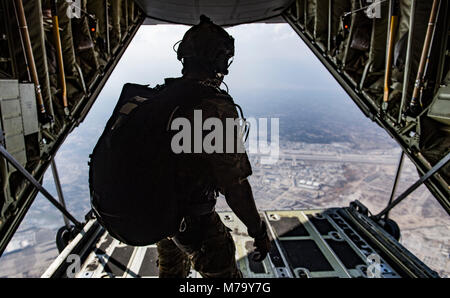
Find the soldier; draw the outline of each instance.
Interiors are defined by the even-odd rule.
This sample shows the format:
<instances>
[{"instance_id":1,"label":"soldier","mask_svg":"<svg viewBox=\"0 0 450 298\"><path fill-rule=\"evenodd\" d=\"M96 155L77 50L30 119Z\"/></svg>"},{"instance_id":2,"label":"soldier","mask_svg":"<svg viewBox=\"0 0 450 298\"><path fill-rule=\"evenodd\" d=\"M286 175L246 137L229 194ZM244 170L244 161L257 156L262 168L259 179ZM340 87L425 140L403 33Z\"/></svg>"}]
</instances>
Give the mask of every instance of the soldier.
<instances>
[{"instance_id":1,"label":"soldier","mask_svg":"<svg viewBox=\"0 0 450 298\"><path fill-rule=\"evenodd\" d=\"M190 265L204 277L223 278L233 278L242 277L235 260L235 246L229 229L223 224L214 208L218 191L225 196L227 203L240 220L246 225L249 235L254 238L255 253L254 260L261 261L267 256L270 246L266 225L259 216L247 177L252 173L247 154L234 151L234 153L222 153L180 154L177 159L177 180L181 189L185 190L189 206L179 231L174 237L161 240L157 244L159 256L158 263L160 277L186 277L189 272ZM178 111L176 116L193 120L193 110L202 110L203 119L211 117L219 118L225 127L225 118L238 119L238 114L233 100L227 93L219 88L224 75L228 74L229 59L234 55L234 39L221 27L212 23L206 16L200 16L200 23L189 29L184 36L177 50L177 58L183 63L182 78L172 79L178 81L166 85L167 92L176 94L187 101L195 101L196 94L205 99L191 104L188 109ZM235 145L239 143L240 139L237 133Z\"/></svg>"}]
</instances>

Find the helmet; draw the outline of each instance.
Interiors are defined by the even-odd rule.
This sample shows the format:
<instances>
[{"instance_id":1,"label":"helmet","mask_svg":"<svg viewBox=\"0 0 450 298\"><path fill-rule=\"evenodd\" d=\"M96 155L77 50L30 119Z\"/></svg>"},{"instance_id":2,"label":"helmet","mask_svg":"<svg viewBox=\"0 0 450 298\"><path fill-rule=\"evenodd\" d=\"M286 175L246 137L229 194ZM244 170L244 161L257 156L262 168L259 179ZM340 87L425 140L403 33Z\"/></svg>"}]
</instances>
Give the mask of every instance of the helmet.
<instances>
[{"instance_id":1,"label":"helmet","mask_svg":"<svg viewBox=\"0 0 450 298\"><path fill-rule=\"evenodd\" d=\"M208 17L201 15L200 18L200 23L190 28L185 34L177 50L177 58L184 63L189 60L191 63L200 64L207 67L215 73L219 73L224 75L228 74L228 60L234 56L234 38L227 33L223 28L213 23Z\"/></svg>"}]
</instances>

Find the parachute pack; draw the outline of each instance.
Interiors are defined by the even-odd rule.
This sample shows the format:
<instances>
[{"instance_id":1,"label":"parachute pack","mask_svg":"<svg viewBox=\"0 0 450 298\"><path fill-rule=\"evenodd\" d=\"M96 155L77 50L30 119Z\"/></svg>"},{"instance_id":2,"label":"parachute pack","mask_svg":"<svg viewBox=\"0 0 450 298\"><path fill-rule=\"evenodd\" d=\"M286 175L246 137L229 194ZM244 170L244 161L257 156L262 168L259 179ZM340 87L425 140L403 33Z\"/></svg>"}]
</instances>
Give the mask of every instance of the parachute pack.
<instances>
[{"instance_id":1,"label":"parachute pack","mask_svg":"<svg viewBox=\"0 0 450 298\"><path fill-rule=\"evenodd\" d=\"M174 185L173 154L170 148L170 132L166 131L167 122L170 116L170 105L163 104L160 90L143 85L131 84L124 84L118 103L90 157L89 182L91 194L91 203L98 220L107 231L115 238L129 245L140 246L152 244L168 236L174 235L178 229L182 218L182 208L181 195L176 192Z\"/></svg>"}]
</instances>

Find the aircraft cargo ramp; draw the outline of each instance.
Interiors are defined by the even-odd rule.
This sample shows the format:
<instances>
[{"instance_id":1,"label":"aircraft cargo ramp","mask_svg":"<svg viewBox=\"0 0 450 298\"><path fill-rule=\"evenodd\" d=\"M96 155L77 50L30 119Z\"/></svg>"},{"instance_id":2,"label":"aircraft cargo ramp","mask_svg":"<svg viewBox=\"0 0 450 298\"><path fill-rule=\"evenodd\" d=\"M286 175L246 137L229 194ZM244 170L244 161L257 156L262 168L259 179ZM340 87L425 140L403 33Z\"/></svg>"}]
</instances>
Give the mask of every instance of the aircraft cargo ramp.
<instances>
[{"instance_id":1,"label":"aircraft cargo ramp","mask_svg":"<svg viewBox=\"0 0 450 298\"><path fill-rule=\"evenodd\" d=\"M247 234L245 227L232 212L219 212L221 219L232 231L232 235L236 245L236 258L240 269L245 277L256 278L350 278L378 277L391 278L414 276L419 277L437 277L437 275L411 254L395 240L360 211L361 205L353 204L347 208L335 208L323 210L301 210L267 211L261 212L261 216L268 224L272 241L272 248L267 258L261 263L252 261L253 241ZM150 278L158 276L156 245L141 247L128 246L111 237L95 220L91 219L80 234L68 245L42 277L67 277L86 278L137 277ZM73 254L81 257L79 271L75 269ZM201 277L197 272L191 271L190 277ZM373 229L377 229L376 238L369 231Z\"/></svg>"}]
</instances>

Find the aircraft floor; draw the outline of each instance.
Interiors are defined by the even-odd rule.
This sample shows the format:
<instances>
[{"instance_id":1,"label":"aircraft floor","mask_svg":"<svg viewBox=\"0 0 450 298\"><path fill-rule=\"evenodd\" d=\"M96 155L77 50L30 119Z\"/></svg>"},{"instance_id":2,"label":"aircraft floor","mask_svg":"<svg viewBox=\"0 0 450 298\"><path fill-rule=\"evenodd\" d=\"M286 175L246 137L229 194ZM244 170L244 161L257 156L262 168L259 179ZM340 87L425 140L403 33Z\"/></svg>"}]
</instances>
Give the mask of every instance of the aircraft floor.
<instances>
[{"instance_id":1,"label":"aircraft floor","mask_svg":"<svg viewBox=\"0 0 450 298\"><path fill-rule=\"evenodd\" d=\"M263 278L304 277L366 277L367 269L372 263L375 250L352 229L345 220L337 214L335 209L325 210L267 211L261 212L261 216L268 224L273 245L268 257L261 264L251 260L253 248L252 239L247 235L245 227L232 212L219 212L222 220L232 231L236 247L236 258L239 267L245 277ZM101 277L158 277L158 270L156 265L157 255L156 246L138 247L128 246L111 237L108 233L104 232L95 245L95 249L90 253L76 277L82 278ZM400 277L397 273L381 258L380 266L382 277ZM201 277L197 272L191 271L190 278Z\"/></svg>"}]
</instances>

